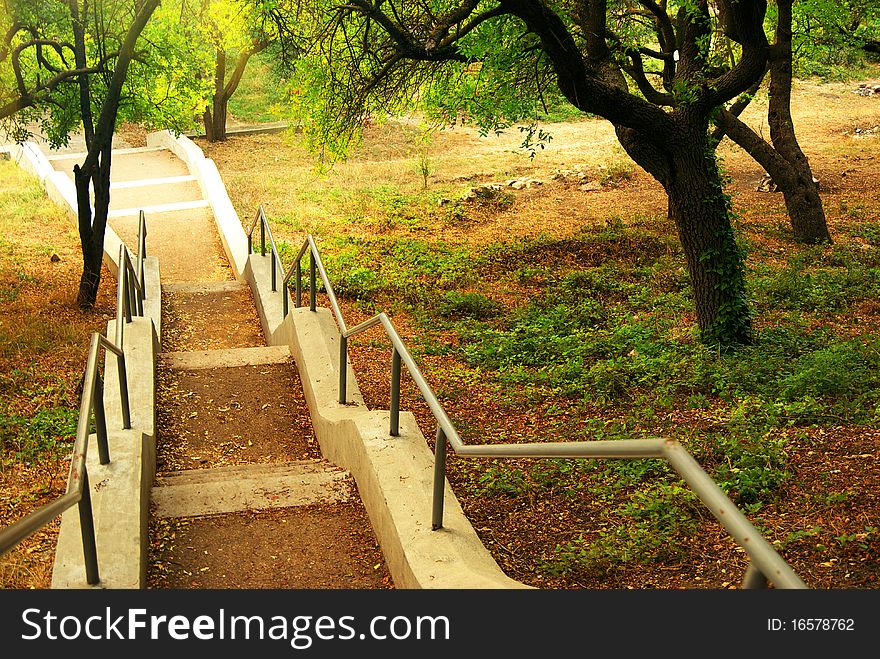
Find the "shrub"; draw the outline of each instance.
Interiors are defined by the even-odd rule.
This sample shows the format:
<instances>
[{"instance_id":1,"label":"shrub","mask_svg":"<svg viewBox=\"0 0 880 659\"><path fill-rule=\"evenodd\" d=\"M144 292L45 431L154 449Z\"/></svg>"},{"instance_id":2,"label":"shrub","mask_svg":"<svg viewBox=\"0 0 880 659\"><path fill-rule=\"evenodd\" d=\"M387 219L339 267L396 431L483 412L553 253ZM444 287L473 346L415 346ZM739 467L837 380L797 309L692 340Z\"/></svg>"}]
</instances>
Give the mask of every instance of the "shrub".
<instances>
[{"instance_id":1,"label":"shrub","mask_svg":"<svg viewBox=\"0 0 880 659\"><path fill-rule=\"evenodd\" d=\"M464 318L470 318L480 320L497 316L503 307L496 301L482 294L471 292L463 292L452 290L447 292L442 296L439 306L439 311L442 316L449 319Z\"/></svg>"}]
</instances>

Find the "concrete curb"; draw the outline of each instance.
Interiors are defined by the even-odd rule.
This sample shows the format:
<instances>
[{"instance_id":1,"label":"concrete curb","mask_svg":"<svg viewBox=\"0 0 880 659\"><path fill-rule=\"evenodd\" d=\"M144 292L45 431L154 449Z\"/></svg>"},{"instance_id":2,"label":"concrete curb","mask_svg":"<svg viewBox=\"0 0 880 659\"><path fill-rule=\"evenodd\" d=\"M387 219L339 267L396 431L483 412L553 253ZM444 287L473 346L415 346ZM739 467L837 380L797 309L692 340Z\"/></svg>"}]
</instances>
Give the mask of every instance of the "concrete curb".
<instances>
[{"instance_id":1,"label":"concrete curb","mask_svg":"<svg viewBox=\"0 0 880 659\"><path fill-rule=\"evenodd\" d=\"M355 402L343 406L337 399L339 334L332 313L326 309L298 308L273 333L272 342L288 343L298 365L317 438L326 457L350 471L354 476L396 586L400 588L527 588L523 584L506 576L483 545L461 508L450 485L446 483L444 506L444 528L435 532L431 527L434 457L413 415L401 411L399 436L391 437L388 432L390 416L388 411L371 411L362 403L353 374L349 373L349 398Z\"/></svg>"},{"instance_id":2,"label":"concrete curb","mask_svg":"<svg viewBox=\"0 0 880 659\"><path fill-rule=\"evenodd\" d=\"M208 201L213 212L225 253L238 278L242 279L248 258L247 238L238 215L229 198L224 184L214 162L206 158L200 147L183 135L176 137L168 130L148 134L147 145L167 148L185 163L199 184L204 198Z\"/></svg>"},{"instance_id":3,"label":"concrete curb","mask_svg":"<svg viewBox=\"0 0 880 659\"><path fill-rule=\"evenodd\" d=\"M107 465L99 465L95 435L90 437L87 464L92 499L101 588L137 589L146 587L148 551L150 496L156 468L156 430L155 371L161 339L161 282L158 258L148 256L144 262L145 299L143 316L123 325L123 349L125 354L132 430L122 430L122 417L116 356L106 352L104 363L104 398L111 463ZM89 588L85 579L78 509L74 507L63 513L56 549L51 589ZM106 337L118 345L115 319L107 324Z\"/></svg>"},{"instance_id":4,"label":"concrete curb","mask_svg":"<svg viewBox=\"0 0 880 659\"><path fill-rule=\"evenodd\" d=\"M278 122L270 122L263 124L258 124L229 129L226 132L227 137L234 136L261 134L268 134L282 132L288 130L292 130L297 133L301 133L303 128L299 125L292 125L286 121L280 121ZM204 130L185 133L186 137L191 138L205 138Z\"/></svg>"},{"instance_id":5,"label":"concrete curb","mask_svg":"<svg viewBox=\"0 0 880 659\"><path fill-rule=\"evenodd\" d=\"M266 339L269 346L287 345L295 358L317 437L326 458L352 472L397 588L529 588L504 574L485 547L464 514L448 482L446 486L444 528L435 532L431 528L431 509L433 482L433 455L412 414L401 412L399 437L388 436L389 411L368 411L358 390L355 375L348 364L349 405L339 405L337 390L339 333L331 313L323 308L315 313L289 305L292 313L282 318L283 289L271 292L271 257L248 254L247 239L213 162L205 158L198 147L186 137L173 138L168 132L148 136L148 145L166 145L190 165L215 213L218 228L225 250L239 277L251 286Z\"/></svg>"}]
</instances>

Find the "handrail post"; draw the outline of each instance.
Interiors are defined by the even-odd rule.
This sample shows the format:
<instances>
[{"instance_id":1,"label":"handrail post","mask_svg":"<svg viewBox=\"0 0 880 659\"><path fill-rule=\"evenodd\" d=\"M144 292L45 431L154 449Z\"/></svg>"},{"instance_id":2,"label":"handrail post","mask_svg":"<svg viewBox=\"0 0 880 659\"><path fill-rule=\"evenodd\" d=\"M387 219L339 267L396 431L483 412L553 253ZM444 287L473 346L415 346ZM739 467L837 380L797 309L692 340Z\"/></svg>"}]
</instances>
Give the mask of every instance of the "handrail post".
<instances>
[{"instance_id":1,"label":"handrail post","mask_svg":"<svg viewBox=\"0 0 880 659\"><path fill-rule=\"evenodd\" d=\"M768 579L754 563L750 561L744 576L741 588L744 589L763 589L767 587L768 583Z\"/></svg>"},{"instance_id":2,"label":"handrail post","mask_svg":"<svg viewBox=\"0 0 880 659\"><path fill-rule=\"evenodd\" d=\"M130 312L132 316L137 316L138 314L137 296L135 284L133 280L131 269L130 260L126 253L126 260L125 264L127 277L126 278L128 286L128 297Z\"/></svg>"},{"instance_id":3,"label":"handrail post","mask_svg":"<svg viewBox=\"0 0 880 659\"><path fill-rule=\"evenodd\" d=\"M138 281L141 287L142 299L146 297L146 290L144 278L144 260L146 257L146 238L147 234L145 214L141 209L139 216L138 256L137 263L138 263L137 274Z\"/></svg>"},{"instance_id":4,"label":"handrail post","mask_svg":"<svg viewBox=\"0 0 880 659\"><path fill-rule=\"evenodd\" d=\"M126 323L128 324L132 322L132 310L130 288L128 278L128 271L124 266L124 262L121 262L120 268L122 280L123 296L123 307L122 311L124 312Z\"/></svg>"},{"instance_id":5,"label":"handrail post","mask_svg":"<svg viewBox=\"0 0 880 659\"><path fill-rule=\"evenodd\" d=\"M348 338L341 334L340 339L339 370L339 403L345 405L347 402L347 349Z\"/></svg>"},{"instance_id":6,"label":"handrail post","mask_svg":"<svg viewBox=\"0 0 880 659\"><path fill-rule=\"evenodd\" d=\"M96 373L93 390L94 394L93 410L95 418L98 451L100 464L105 465L110 463L108 443L108 436L103 396L103 378L101 374Z\"/></svg>"},{"instance_id":7,"label":"handrail post","mask_svg":"<svg viewBox=\"0 0 880 659\"><path fill-rule=\"evenodd\" d=\"M130 407L125 357L124 353L116 356L117 361L121 406L124 429L131 429ZM121 351L123 346L119 346Z\"/></svg>"},{"instance_id":8,"label":"handrail post","mask_svg":"<svg viewBox=\"0 0 880 659\"><path fill-rule=\"evenodd\" d=\"M142 317L144 316L143 309L143 288L140 282L137 278L137 275L132 266L132 271L131 276L135 293L135 298L137 310L137 316Z\"/></svg>"},{"instance_id":9,"label":"handrail post","mask_svg":"<svg viewBox=\"0 0 880 659\"><path fill-rule=\"evenodd\" d=\"M260 211L260 228L261 250L261 256L265 256L266 252L265 233L265 220L262 214L262 208Z\"/></svg>"},{"instance_id":10,"label":"handrail post","mask_svg":"<svg viewBox=\"0 0 880 659\"><path fill-rule=\"evenodd\" d=\"M295 268L295 297L296 307L298 308L302 306L302 274L301 259L298 259Z\"/></svg>"},{"instance_id":11,"label":"handrail post","mask_svg":"<svg viewBox=\"0 0 880 659\"><path fill-rule=\"evenodd\" d=\"M398 350L394 347L392 355L391 382L390 401L390 435L395 437L399 436L400 391L401 381L401 356Z\"/></svg>"},{"instance_id":12,"label":"handrail post","mask_svg":"<svg viewBox=\"0 0 880 659\"><path fill-rule=\"evenodd\" d=\"M310 249L310 309L312 312L316 311L316 256Z\"/></svg>"},{"instance_id":13,"label":"handrail post","mask_svg":"<svg viewBox=\"0 0 880 659\"><path fill-rule=\"evenodd\" d=\"M271 288L272 292L277 292L277 286L276 263L279 258L273 247L271 257L272 255L271 274Z\"/></svg>"},{"instance_id":14,"label":"handrail post","mask_svg":"<svg viewBox=\"0 0 880 659\"><path fill-rule=\"evenodd\" d=\"M83 464L82 483L82 492L78 507L86 575L86 580L89 585L95 585L100 582L97 557L96 540L88 476L85 466Z\"/></svg>"},{"instance_id":15,"label":"handrail post","mask_svg":"<svg viewBox=\"0 0 880 659\"><path fill-rule=\"evenodd\" d=\"M447 441L446 434L442 428L438 423L435 445L435 456L433 498L432 530L437 530L443 527L443 518L445 487L446 461L446 447Z\"/></svg>"},{"instance_id":16,"label":"handrail post","mask_svg":"<svg viewBox=\"0 0 880 659\"><path fill-rule=\"evenodd\" d=\"M120 347L123 341L124 327L123 317L125 304L124 303L125 292L124 291L123 256L124 252L124 245L120 245L119 267L117 271L117 306L116 333L115 340Z\"/></svg>"}]
</instances>

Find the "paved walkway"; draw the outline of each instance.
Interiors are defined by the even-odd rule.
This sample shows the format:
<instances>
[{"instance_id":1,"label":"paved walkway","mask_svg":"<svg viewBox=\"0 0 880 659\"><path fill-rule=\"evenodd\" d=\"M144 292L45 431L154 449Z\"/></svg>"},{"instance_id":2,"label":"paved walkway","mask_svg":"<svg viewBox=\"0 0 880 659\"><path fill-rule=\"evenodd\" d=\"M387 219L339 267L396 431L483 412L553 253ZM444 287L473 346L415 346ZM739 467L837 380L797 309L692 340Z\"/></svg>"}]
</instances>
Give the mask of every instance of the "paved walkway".
<instances>
[{"instance_id":1,"label":"paved walkway","mask_svg":"<svg viewBox=\"0 0 880 659\"><path fill-rule=\"evenodd\" d=\"M323 460L315 438L296 369L286 348L266 347L249 286L236 280L223 251L209 205L186 165L166 148L116 148L112 158L110 225L134 253L139 212L144 210L147 223L147 254L158 257L162 284L162 336L157 378L157 475L152 494L152 550L148 581L152 587L199 588L389 588L389 578L351 475ZM69 173L83 154L46 152L55 169Z\"/></svg>"}]
</instances>

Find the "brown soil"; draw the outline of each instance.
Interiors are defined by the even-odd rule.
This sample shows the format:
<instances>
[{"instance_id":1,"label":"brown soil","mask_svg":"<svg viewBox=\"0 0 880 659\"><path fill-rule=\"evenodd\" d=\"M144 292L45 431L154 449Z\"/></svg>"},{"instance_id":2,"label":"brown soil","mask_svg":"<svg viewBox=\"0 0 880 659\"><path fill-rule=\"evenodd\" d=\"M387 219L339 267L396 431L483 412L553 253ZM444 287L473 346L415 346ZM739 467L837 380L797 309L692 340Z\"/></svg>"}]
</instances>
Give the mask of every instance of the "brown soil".
<instances>
[{"instance_id":1,"label":"brown soil","mask_svg":"<svg viewBox=\"0 0 880 659\"><path fill-rule=\"evenodd\" d=\"M360 501L343 504L299 507L281 510L251 511L206 518L159 520L153 521L152 554L149 582L150 588L208 588L242 589L263 588L304 589L379 589L392 587L390 576Z\"/></svg>"},{"instance_id":2,"label":"brown soil","mask_svg":"<svg viewBox=\"0 0 880 659\"><path fill-rule=\"evenodd\" d=\"M163 290L162 301L162 348L164 352L210 350L264 345L263 335L254 305L253 297L249 288L243 287L239 289L219 292L199 291Z\"/></svg>"},{"instance_id":3,"label":"brown soil","mask_svg":"<svg viewBox=\"0 0 880 659\"><path fill-rule=\"evenodd\" d=\"M158 391L158 415L163 439L157 461L157 471L204 468L234 464L278 462L321 457L320 450L315 439L301 384L293 363L184 371L160 370L161 378Z\"/></svg>"}]
</instances>

